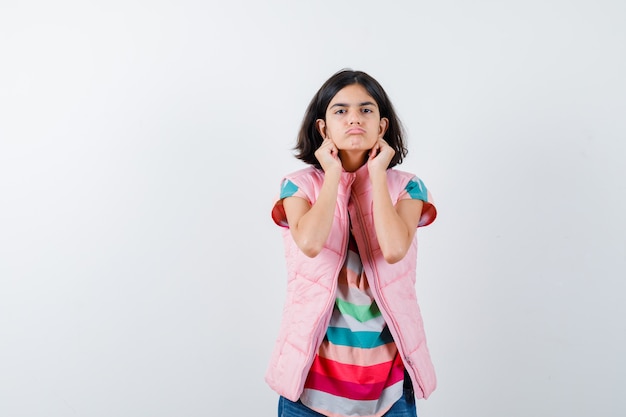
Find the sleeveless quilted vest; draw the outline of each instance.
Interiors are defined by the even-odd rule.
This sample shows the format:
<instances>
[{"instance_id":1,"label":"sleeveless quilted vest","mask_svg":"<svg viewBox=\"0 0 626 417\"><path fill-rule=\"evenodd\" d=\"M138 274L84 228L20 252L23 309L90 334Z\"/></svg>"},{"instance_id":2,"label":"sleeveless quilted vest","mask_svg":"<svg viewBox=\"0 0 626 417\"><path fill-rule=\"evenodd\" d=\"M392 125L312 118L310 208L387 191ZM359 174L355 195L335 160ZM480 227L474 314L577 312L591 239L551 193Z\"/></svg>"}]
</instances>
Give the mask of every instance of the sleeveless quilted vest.
<instances>
[{"instance_id":1,"label":"sleeveless quilted vest","mask_svg":"<svg viewBox=\"0 0 626 417\"><path fill-rule=\"evenodd\" d=\"M373 294L401 355L406 369L411 378L417 398L427 398L436 387L436 377L427 346L421 315L417 301L415 287L417 240L413 241L405 257L395 264L388 264L382 255L375 232L372 213L372 191L367 169L366 164L355 172L342 172L333 224L329 237L321 252L315 258L309 258L300 251L290 234L281 200L277 201L272 210L272 219L282 228L287 268L287 293L280 330L265 378L270 387L278 393L292 401L297 401L302 393L305 381L316 352L324 336L334 304L337 277L345 259L351 218L353 232ZM310 167L286 176L305 193L310 203L314 204L324 179L323 171ZM414 175L390 168L387 172L388 187L394 205ZM435 207L425 201L419 226L430 224L436 216Z\"/></svg>"}]
</instances>

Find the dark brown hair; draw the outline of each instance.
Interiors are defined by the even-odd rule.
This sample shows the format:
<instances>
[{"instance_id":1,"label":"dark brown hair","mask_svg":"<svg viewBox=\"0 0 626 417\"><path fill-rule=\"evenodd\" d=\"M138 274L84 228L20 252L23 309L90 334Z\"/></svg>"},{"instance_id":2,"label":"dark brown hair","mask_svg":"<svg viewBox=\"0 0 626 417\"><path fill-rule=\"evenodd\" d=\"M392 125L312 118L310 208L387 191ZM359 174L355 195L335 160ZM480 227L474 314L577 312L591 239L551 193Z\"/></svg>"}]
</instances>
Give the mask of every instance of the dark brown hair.
<instances>
[{"instance_id":1,"label":"dark brown hair","mask_svg":"<svg viewBox=\"0 0 626 417\"><path fill-rule=\"evenodd\" d=\"M322 145L323 139L316 126L316 119L325 119L326 110L330 102L337 93L346 86L357 84L363 86L368 93L377 103L381 117L389 119L388 127L384 137L385 141L395 150L395 154L390 163L389 168L401 163L408 152L404 142L404 129L384 89L376 80L364 72L345 69L336 73L326 81L314 96L309 104L305 113L294 149L296 152L295 157L320 169L321 167L314 154L317 149Z\"/></svg>"}]
</instances>

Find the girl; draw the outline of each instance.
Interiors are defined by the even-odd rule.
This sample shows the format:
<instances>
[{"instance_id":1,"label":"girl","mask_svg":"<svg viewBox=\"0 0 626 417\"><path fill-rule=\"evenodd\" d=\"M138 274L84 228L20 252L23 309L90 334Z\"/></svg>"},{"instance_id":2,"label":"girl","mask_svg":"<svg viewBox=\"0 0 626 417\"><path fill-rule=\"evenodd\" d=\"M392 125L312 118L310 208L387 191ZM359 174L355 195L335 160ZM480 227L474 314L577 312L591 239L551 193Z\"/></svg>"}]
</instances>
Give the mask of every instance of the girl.
<instances>
[{"instance_id":1,"label":"girl","mask_svg":"<svg viewBox=\"0 0 626 417\"><path fill-rule=\"evenodd\" d=\"M287 296L279 335L265 379L279 395L279 417L306 416L416 416L415 398L428 398L436 384L415 292L416 248L415 228L430 224L437 216L431 197L421 180L411 174L393 169L407 154L400 122L386 93L376 80L361 71L344 70L337 73L324 83L307 108L296 145L297 157L312 166L289 175L283 179L279 199L272 209L272 218L283 230L288 275Z\"/></svg>"}]
</instances>

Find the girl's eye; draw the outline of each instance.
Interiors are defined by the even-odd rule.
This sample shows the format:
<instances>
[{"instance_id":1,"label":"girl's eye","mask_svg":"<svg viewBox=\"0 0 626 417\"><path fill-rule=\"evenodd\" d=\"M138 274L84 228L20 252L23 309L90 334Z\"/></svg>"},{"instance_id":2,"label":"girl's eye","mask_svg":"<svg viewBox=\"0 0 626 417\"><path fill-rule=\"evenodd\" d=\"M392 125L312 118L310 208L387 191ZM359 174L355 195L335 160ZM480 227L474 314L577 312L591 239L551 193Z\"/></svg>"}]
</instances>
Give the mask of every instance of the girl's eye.
<instances>
[{"instance_id":1,"label":"girl's eye","mask_svg":"<svg viewBox=\"0 0 626 417\"><path fill-rule=\"evenodd\" d=\"M336 111L335 114L343 114L347 111L344 109L340 109Z\"/></svg>"},{"instance_id":2,"label":"girl's eye","mask_svg":"<svg viewBox=\"0 0 626 417\"><path fill-rule=\"evenodd\" d=\"M365 113L371 113L372 111L372 110L368 108L366 108L362 109L362 112Z\"/></svg>"}]
</instances>

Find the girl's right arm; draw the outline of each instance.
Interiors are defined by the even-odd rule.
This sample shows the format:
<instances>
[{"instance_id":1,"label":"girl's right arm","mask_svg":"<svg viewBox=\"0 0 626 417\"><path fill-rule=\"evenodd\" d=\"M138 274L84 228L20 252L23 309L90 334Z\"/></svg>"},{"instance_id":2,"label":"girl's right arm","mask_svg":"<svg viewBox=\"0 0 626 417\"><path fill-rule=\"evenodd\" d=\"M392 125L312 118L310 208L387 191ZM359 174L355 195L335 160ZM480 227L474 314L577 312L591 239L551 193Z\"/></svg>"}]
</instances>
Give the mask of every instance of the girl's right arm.
<instances>
[{"instance_id":1,"label":"girl's right arm","mask_svg":"<svg viewBox=\"0 0 626 417\"><path fill-rule=\"evenodd\" d=\"M292 236L297 245L306 256L314 257L319 254L327 240L333 223L338 189L342 168L337 149L332 141L326 139L315 154L325 173L323 183L316 201L313 205L299 197L288 197L284 199L283 205Z\"/></svg>"}]
</instances>

